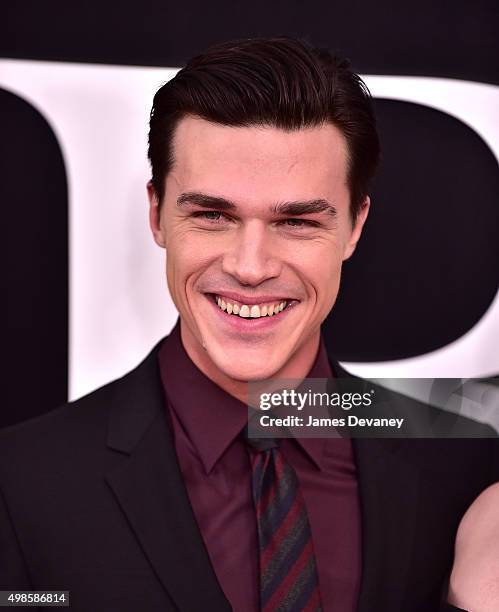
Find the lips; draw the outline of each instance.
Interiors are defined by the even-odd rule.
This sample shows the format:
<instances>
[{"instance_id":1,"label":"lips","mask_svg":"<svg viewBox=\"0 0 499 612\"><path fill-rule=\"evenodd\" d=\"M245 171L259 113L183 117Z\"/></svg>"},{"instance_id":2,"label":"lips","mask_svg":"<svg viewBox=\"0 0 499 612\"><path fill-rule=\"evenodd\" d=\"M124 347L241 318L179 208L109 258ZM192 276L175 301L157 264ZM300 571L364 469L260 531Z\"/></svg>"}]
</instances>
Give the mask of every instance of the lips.
<instances>
[{"instance_id":1,"label":"lips","mask_svg":"<svg viewBox=\"0 0 499 612\"><path fill-rule=\"evenodd\" d=\"M281 319L287 315L288 311L300 303L300 300L290 299L284 299L267 302L256 302L256 298L248 299L246 303L238 300L229 299L227 293L222 294L218 293L205 293L205 297L209 300L221 317L235 329L241 331L252 329L264 329L273 327L273 322L281 321ZM238 297L242 297L238 293Z\"/></svg>"},{"instance_id":2,"label":"lips","mask_svg":"<svg viewBox=\"0 0 499 612\"><path fill-rule=\"evenodd\" d=\"M229 302L235 303L241 306L245 304L251 307L251 305L260 305L275 303L280 303L284 301L299 301L286 294L279 294L275 293L271 294L262 294L251 296L247 296L231 291L226 291L218 291L206 292L207 295L216 296L222 298L226 303Z\"/></svg>"}]
</instances>

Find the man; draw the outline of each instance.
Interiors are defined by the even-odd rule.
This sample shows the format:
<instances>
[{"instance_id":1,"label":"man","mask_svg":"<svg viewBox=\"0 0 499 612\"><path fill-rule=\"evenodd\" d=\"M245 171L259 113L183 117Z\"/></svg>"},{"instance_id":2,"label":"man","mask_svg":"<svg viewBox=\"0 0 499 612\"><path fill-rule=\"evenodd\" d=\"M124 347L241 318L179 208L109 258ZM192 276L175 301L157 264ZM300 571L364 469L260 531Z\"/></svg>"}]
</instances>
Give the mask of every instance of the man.
<instances>
[{"instance_id":1,"label":"man","mask_svg":"<svg viewBox=\"0 0 499 612\"><path fill-rule=\"evenodd\" d=\"M172 333L131 373L72 404L4 432L0 439L0 588L69 590L74 610L166 610L199 611L312 610L377 612L435 610L444 605L455 531L468 504L496 478L493 442L485 440L402 440L288 439L264 449L245 439L248 382L258 380L344 377L348 375L325 350L319 329L337 299L342 263L353 254L369 211L368 185L378 163L379 147L370 97L360 78L343 62L289 38L224 43L195 58L154 96L148 144L153 176L148 186L151 228L156 243L166 251L167 284L180 316Z\"/></svg>"}]
</instances>

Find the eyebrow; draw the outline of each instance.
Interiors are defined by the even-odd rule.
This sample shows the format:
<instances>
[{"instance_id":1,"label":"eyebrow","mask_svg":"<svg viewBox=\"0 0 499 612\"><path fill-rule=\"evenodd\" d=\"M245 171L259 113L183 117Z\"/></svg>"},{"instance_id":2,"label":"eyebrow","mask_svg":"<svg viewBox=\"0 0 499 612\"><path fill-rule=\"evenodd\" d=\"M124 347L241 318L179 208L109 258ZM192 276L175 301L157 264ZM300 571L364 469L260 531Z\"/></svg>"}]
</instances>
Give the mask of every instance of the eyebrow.
<instances>
[{"instance_id":1,"label":"eyebrow","mask_svg":"<svg viewBox=\"0 0 499 612\"><path fill-rule=\"evenodd\" d=\"M282 202L274 204L270 207L270 212L279 215L287 215L298 216L307 214L320 213L324 212L333 217L337 217L337 209L326 199L321 198L305 201L296 201ZM197 192L188 192L180 195L177 199L177 206L181 206L189 204L205 208L233 212L237 209L237 205L233 202L222 197L213 196Z\"/></svg>"}]
</instances>

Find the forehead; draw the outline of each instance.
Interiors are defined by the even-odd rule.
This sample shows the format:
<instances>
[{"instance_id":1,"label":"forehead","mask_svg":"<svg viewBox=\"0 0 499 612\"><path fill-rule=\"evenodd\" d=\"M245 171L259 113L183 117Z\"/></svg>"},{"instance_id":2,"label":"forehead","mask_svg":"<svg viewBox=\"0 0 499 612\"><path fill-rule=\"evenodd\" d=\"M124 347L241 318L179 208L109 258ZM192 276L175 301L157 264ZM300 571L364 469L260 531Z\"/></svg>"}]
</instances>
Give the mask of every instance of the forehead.
<instances>
[{"instance_id":1,"label":"forehead","mask_svg":"<svg viewBox=\"0 0 499 612\"><path fill-rule=\"evenodd\" d=\"M253 198L293 199L299 197L333 197L337 200L347 194L347 144L341 132L332 124L328 124L292 131L266 126L232 127L209 122L197 117L187 116L180 121L175 131L173 142L173 154L174 162L170 175L180 189L209 190L214 195L229 196L235 200Z\"/></svg>"}]
</instances>

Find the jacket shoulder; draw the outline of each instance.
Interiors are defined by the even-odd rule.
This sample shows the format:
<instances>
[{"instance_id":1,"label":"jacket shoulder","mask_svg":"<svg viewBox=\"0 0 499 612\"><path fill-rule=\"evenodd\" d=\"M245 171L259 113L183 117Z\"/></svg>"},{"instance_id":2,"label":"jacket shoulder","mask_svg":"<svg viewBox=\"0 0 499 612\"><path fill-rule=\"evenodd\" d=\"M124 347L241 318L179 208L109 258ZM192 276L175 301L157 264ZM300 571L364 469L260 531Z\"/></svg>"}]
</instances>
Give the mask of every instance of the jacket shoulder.
<instances>
[{"instance_id":1,"label":"jacket shoulder","mask_svg":"<svg viewBox=\"0 0 499 612\"><path fill-rule=\"evenodd\" d=\"M127 401L132 401L143 386L143 377L151 374L151 367L157 362L156 355L159 343L138 366L120 378L110 382L75 401L68 402L42 415L0 430L0 474L15 471L15 466L44 464L48 455L61 458L85 450L86 454L91 447L104 448L110 413L115 406L126 408Z\"/></svg>"},{"instance_id":2,"label":"jacket shoulder","mask_svg":"<svg viewBox=\"0 0 499 612\"><path fill-rule=\"evenodd\" d=\"M19 467L26 463L33 466L45 461L48 453L53 454L63 447L71 444L74 448L79 445L86 439L89 443L89 436L92 438L105 427L110 399L123 381L119 379L110 383L75 401L66 403L40 416L17 424L0 431L0 474L6 470L12 471L13 466Z\"/></svg>"}]
</instances>

